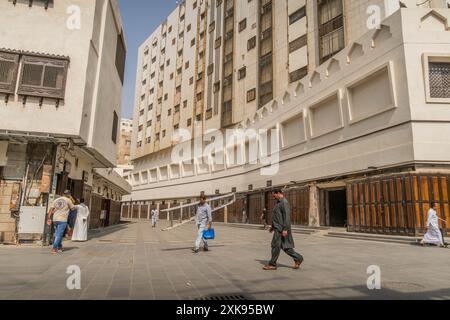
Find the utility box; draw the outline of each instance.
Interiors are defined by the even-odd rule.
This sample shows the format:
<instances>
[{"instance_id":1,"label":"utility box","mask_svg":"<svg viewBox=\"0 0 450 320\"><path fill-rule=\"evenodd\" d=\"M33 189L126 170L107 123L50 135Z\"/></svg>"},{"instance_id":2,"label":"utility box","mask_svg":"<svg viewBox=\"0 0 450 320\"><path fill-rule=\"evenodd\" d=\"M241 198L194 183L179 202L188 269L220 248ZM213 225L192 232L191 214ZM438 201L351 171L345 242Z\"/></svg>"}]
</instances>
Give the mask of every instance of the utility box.
<instances>
[{"instance_id":1,"label":"utility box","mask_svg":"<svg viewBox=\"0 0 450 320\"><path fill-rule=\"evenodd\" d=\"M20 212L20 218L18 232L20 236L25 235L41 235L44 233L44 229L46 217L46 207L21 207Z\"/></svg>"}]
</instances>

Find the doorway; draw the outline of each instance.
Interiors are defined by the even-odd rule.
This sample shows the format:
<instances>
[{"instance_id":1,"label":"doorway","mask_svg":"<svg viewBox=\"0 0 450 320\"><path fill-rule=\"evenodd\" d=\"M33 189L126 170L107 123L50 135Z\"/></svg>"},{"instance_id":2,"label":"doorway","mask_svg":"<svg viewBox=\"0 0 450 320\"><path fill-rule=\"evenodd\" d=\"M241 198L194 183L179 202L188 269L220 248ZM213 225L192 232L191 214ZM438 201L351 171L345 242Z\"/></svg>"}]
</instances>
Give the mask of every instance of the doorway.
<instances>
[{"instance_id":1,"label":"doorway","mask_svg":"<svg viewBox=\"0 0 450 320\"><path fill-rule=\"evenodd\" d=\"M320 222L321 226L332 227L347 227L348 216L347 211L347 204L346 189L332 189L330 190L321 190L320 195Z\"/></svg>"}]
</instances>

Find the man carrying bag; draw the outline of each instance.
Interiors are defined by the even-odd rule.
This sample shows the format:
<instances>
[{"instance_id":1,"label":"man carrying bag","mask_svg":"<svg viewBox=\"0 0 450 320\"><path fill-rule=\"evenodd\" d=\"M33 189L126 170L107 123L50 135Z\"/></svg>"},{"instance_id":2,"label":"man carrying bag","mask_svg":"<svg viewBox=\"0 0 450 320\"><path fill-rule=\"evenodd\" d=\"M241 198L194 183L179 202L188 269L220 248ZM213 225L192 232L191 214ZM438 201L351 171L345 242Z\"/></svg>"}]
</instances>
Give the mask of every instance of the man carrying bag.
<instances>
[{"instance_id":1,"label":"man carrying bag","mask_svg":"<svg viewBox=\"0 0 450 320\"><path fill-rule=\"evenodd\" d=\"M206 240L204 236L206 230L212 230L212 213L211 208L206 202L206 198L203 194L200 198L200 203L197 207L196 222L198 229L197 237L195 242L195 246L192 250L195 254L199 253L201 243L203 242L205 252L209 251L207 238Z\"/></svg>"}]
</instances>

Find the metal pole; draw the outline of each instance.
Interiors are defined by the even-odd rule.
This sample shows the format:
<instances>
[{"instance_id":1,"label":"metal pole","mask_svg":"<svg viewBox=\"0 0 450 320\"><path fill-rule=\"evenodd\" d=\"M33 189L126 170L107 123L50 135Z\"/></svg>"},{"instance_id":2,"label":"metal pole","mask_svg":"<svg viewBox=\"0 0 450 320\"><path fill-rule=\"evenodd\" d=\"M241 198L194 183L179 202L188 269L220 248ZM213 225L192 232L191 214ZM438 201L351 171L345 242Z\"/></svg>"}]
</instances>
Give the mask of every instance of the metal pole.
<instances>
[{"instance_id":1,"label":"metal pole","mask_svg":"<svg viewBox=\"0 0 450 320\"><path fill-rule=\"evenodd\" d=\"M54 145L53 149L54 159L52 165L52 171L50 185L50 191L48 195L46 207L46 215L44 227L43 241L42 244L44 246L50 246L51 230L51 226L47 226L48 212L50 200L50 195L52 194L54 181L55 177L56 162L58 161L57 157L58 151L57 153L58 145Z\"/></svg>"}]
</instances>

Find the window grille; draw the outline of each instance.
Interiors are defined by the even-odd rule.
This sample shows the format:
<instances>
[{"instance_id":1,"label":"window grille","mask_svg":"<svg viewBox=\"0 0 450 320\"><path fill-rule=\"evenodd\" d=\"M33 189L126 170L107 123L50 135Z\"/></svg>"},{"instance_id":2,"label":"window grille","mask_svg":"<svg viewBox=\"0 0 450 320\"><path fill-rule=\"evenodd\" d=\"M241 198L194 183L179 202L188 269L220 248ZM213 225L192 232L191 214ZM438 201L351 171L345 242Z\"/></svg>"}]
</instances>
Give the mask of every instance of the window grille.
<instances>
[{"instance_id":1,"label":"window grille","mask_svg":"<svg viewBox=\"0 0 450 320\"><path fill-rule=\"evenodd\" d=\"M450 98L450 63L440 62L430 62L429 65L430 94L431 98Z\"/></svg>"}]
</instances>

